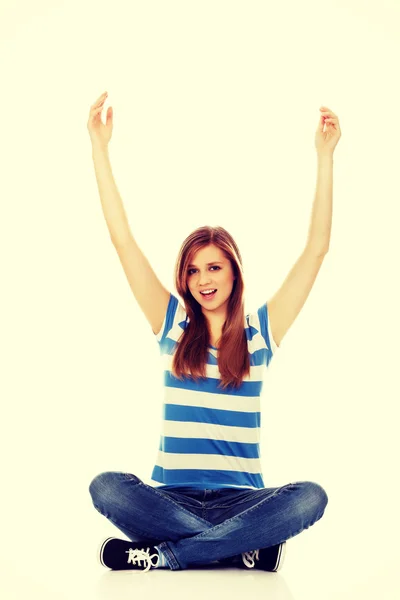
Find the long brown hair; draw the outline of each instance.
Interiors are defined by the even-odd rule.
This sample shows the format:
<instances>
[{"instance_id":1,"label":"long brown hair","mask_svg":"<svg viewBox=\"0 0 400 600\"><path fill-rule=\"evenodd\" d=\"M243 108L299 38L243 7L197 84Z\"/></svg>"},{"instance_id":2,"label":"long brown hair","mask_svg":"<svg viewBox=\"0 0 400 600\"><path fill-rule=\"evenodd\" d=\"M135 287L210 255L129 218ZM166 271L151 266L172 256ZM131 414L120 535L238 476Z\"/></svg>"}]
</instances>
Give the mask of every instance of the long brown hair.
<instances>
[{"instance_id":1,"label":"long brown hair","mask_svg":"<svg viewBox=\"0 0 400 600\"><path fill-rule=\"evenodd\" d=\"M203 226L192 232L183 242L178 255L174 273L176 290L183 299L187 315L190 320L180 339L172 364L172 374L181 381L189 372L196 382L201 378L206 379L206 368L210 338L210 333L208 323L202 312L200 305L191 294L187 282L188 265L192 262L193 257L198 250L211 244L220 248L225 256L230 261L235 277L231 294L228 304L228 314L222 329L222 335L219 347L218 360L218 366L221 376L222 389L226 389L230 385L237 389L241 384L243 377L250 373L250 363L248 353L247 340L244 328L244 285L242 269L242 259L237 245L231 235L222 227Z\"/></svg>"}]
</instances>

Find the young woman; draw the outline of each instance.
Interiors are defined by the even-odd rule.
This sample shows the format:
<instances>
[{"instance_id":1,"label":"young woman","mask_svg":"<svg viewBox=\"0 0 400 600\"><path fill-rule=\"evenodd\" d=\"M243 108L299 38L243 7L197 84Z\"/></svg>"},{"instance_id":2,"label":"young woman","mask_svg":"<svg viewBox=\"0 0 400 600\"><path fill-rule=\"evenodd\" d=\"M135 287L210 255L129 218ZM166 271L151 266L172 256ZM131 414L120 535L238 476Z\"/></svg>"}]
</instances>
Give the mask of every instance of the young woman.
<instances>
[{"instance_id":1,"label":"young woman","mask_svg":"<svg viewBox=\"0 0 400 600\"><path fill-rule=\"evenodd\" d=\"M183 304L162 285L132 235L112 173L108 153L113 124L112 107L108 108L105 126L100 119L106 96L105 92L90 109L88 128L92 144L94 165L103 211L111 237L134 295L150 324L158 342L164 363L165 387L163 427L157 461L152 474L153 486L147 485L135 474L120 472L103 472L94 478L89 487L94 507L128 537L129 541L113 538L106 539L98 550L101 563L108 568L148 570L162 567L176 570L211 564L276 571L281 568L287 540L314 524L324 513L328 500L325 490L316 482L302 481L271 488L264 488L259 452L260 430L260 400L264 371L305 302L328 250L331 225L333 152L340 135L339 119L327 107L323 107L315 139L318 156L318 181L308 240L304 250L279 291L253 313L244 316L244 285L241 254L232 236L222 227L203 226L191 233L182 244L175 267L175 285Z\"/></svg>"}]
</instances>

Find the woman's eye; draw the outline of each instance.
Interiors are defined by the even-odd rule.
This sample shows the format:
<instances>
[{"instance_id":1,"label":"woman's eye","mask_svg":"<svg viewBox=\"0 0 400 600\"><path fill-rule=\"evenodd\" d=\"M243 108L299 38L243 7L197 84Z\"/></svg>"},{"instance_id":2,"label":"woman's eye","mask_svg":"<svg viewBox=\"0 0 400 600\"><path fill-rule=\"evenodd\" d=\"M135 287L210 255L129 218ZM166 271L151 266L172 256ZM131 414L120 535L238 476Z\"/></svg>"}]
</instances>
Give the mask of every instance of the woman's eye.
<instances>
[{"instance_id":1,"label":"woman's eye","mask_svg":"<svg viewBox=\"0 0 400 600\"><path fill-rule=\"evenodd\" d=\"M209 267L212 269L216 269L220 270L220 267L216 265L214 266ZM197 270L195 269L189 269L188 273L189 275L193 274L190 272Z\"/></svg>"}]
</instances>

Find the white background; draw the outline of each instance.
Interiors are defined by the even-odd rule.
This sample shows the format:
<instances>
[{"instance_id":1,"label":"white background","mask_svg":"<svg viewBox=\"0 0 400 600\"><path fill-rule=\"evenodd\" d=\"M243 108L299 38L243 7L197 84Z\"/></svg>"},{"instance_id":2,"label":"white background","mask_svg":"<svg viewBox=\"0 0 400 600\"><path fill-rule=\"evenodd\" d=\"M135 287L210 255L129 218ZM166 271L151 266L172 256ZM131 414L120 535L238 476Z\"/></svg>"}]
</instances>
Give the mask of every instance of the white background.
<instances>
[{"instance_id":1,"label":"white background","mask_svg":"<svg viewBox=\"0 0 400 600\"><path fill-rule=\"evenodd\" d=\"M287 543L287 568L280 576L292 590L281 598L394 598L397 594L388 575L399 561L398 407L399 263L399 106L398 81L400 6L395 0L369 4L358 1L268 3L259 1L78 2L5 0L0 11L1 101L0 187L1 299L1 550L6 598L65 598L114 597L115 588L95 590L97 545L106 535L124 536L92 507L88 486L97 473L109 470L129 471L149 483L159 444L163 388L159 347L130 289L108 234L99 199L87 126L90 107L105 90L114 109L114 131L110 146L112 168L134 235L163 284L174 293L173 268L182 240L199 225L222 225L233 235L242 253L246 288L245 312L254 311L277 291L305 245L315 191L317 163L314 138L322 104L339 116L342 135L334 154L333 221L330 249L303 310L287 334L266 376L262 395L262 462L266 487L302 480L316 481L326 489L330 502L321 521Z\"/></svg>"}]
</instances>

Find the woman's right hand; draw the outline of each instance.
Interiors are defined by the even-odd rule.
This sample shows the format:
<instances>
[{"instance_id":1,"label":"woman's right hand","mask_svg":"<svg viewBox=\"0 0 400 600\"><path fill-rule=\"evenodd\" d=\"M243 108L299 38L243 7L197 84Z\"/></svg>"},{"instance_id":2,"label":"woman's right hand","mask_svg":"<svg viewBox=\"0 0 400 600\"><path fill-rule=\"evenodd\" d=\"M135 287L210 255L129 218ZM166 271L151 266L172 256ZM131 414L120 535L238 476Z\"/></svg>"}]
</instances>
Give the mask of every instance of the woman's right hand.
<instances>
[{"instance_id":1,"label":"woman's right hand","mask_svg":"<svg viewBox=\"0 0 400 600\"><path fill-rule=\"evenodd\" d=\"M113 123L113 113L112 106L108 108L106 116L106 124L104 125L101 119L101 115L105 101L109 93L105 92L99 98L91 107L87 125L90 137L93 145L102 146L107 147L112 135Z\"/></svg>"}]
</instances>

